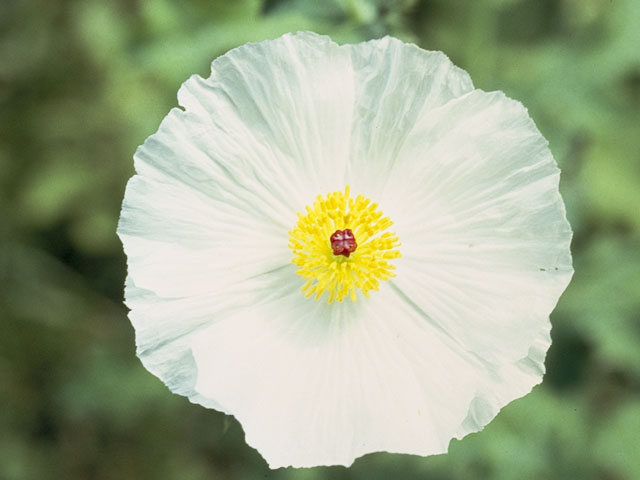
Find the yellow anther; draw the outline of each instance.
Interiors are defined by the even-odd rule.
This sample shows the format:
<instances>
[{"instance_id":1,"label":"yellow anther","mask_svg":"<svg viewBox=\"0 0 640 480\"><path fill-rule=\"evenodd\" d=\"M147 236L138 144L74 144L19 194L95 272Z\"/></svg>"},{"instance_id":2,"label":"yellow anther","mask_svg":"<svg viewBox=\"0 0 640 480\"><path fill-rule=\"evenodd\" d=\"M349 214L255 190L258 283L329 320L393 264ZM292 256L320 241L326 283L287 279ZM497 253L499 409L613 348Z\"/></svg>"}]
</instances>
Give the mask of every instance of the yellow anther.
<instances>
[{"instance_id":1,"label":"yellow anther","mask_svg":"<svg viewBox=\"0 0 640 480\"><path fill-rule=\"evenodd\" d=\"M394 267L388 260L400 257L398 237L394 233L384 231L392 225L391 220L383 215L369 199L359 194L355 199L349 197L350 189L347 185L344 192L337 191L324 196L317 196L312 206L307 206L304 214L299 212L297 225L290 232L289 245L294 255L292 262L300 268L296 272L307 280L302 288L306 298L313 296L317 301L327 292L327 302L342 301L348 296L354 302L357 298L357 289L368 299L370 290L379 290L380 280L385 281L394 276ZM330 238L334 232L350 229L357 240L357 249L350 250L350 255L335 254Z\"/></svg>"}]
</instances>

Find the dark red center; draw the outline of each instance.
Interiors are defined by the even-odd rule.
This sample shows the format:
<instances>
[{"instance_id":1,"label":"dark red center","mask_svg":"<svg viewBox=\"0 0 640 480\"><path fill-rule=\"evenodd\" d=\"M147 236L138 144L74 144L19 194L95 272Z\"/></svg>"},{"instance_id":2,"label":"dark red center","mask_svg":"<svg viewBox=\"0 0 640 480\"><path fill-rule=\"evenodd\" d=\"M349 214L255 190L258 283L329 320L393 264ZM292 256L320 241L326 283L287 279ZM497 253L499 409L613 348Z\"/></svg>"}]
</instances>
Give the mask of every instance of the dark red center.
<instances>
[{"instance_id":1,"label":"dark red center","mask_svg":"<svg viewBox=\"0 0 640 480\"><path fill-rule=\"evenodd\" d=\"M357 246L355 238L351 229L346 229L344 230L336 230L330 237L331 247L334 255L343 255L347 257L356 250Z\"/></svg>"}]
</instances>

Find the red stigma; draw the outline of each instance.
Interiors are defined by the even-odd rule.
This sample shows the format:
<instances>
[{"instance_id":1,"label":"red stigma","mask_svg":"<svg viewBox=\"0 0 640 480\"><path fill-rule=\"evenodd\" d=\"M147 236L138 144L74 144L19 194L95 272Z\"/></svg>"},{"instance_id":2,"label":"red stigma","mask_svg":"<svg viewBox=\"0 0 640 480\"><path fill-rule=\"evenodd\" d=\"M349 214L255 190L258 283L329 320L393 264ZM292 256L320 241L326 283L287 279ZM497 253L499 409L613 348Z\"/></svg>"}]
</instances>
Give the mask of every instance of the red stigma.
<instances>
[{"instance_id":1,"label":"red stigma","mask_svg":"<svg viewBox=\"0 0 640 480\"><path fill-rule=\"evenodd\" d=\"M356 250L357 246L355 238L351 229L346 229L344 230L336 230L330 237L331 247L334 255L343 255L347 257Z\"/></svg>"}]
</instances>

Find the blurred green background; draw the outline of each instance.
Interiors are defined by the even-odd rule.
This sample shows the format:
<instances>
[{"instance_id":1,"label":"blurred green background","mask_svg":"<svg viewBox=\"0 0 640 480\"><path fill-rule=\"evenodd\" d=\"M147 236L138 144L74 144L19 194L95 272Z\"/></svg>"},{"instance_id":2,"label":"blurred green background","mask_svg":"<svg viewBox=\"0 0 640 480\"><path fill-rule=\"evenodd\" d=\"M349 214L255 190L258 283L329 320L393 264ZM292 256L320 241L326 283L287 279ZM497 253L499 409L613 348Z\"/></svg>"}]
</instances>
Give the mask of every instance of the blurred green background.
<instances>
[{"instance_id":1,"label":"blurred green background","mask_svg":"<svg viewBox=\"0 0 640 480\"><path fill-rule=\"evenodd\" d=\"M575 479L632 480L640 476L640 0L332 0L321 2L298 0L177 1L161 0L0 0L0 479L414 479ZM234 419L190 404L187 399L173 395L141 366L135 355L134 335L122 303L125 260L115 231L125 184L133 172L132 154L175 104L179 85L194 72L207 77L211 60L238 44L272 38L297 29L329 34L339 43L360 41L389 34L447 54L484 90L502 90L527 105L563 170L561 188L575 234L573 245L576 275L553 315L553 339L545 382L530 395L509 405L483 432L451 443L449 455L426 458L376 453L359 459L350 470L341 467L269 471L259 454L245 445L241 428Z\"/></svg>"}]
</instances>

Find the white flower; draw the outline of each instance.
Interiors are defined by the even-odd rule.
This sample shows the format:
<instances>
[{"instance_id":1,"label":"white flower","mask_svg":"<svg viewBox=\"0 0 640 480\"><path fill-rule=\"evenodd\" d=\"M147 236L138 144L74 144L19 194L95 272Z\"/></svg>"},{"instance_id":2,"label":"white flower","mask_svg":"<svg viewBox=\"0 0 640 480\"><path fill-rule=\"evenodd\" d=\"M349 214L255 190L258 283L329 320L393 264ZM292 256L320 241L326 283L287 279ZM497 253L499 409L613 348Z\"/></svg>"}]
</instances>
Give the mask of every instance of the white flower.
<instances>
[{"instance_id":1,"label":"white flower","mask_svg":"<svg viewBox=\"0 0 640 480\"><path fill-rule=\"evenodd\" d=\"M375 450L427 455L445 452L451 440L482 429L506 403L529 392L541 380L550 339L549 315L571 277L570 230L558 188L559 172L546 143L523 106L500 93L475 90L469 76L440 52L429 52L391 38L340 47L326 37L303 33L236 48L213 62L210 78L190 77L178 92L181 109L173 109L135 155L136 173L127 188L118 231L128 257L126 300L135 329L139 357L171 390L205 406L235 415L246 432L246 441L263 455L271 467L351 464L355 458Z\"/></svg>"}]
</instances>

